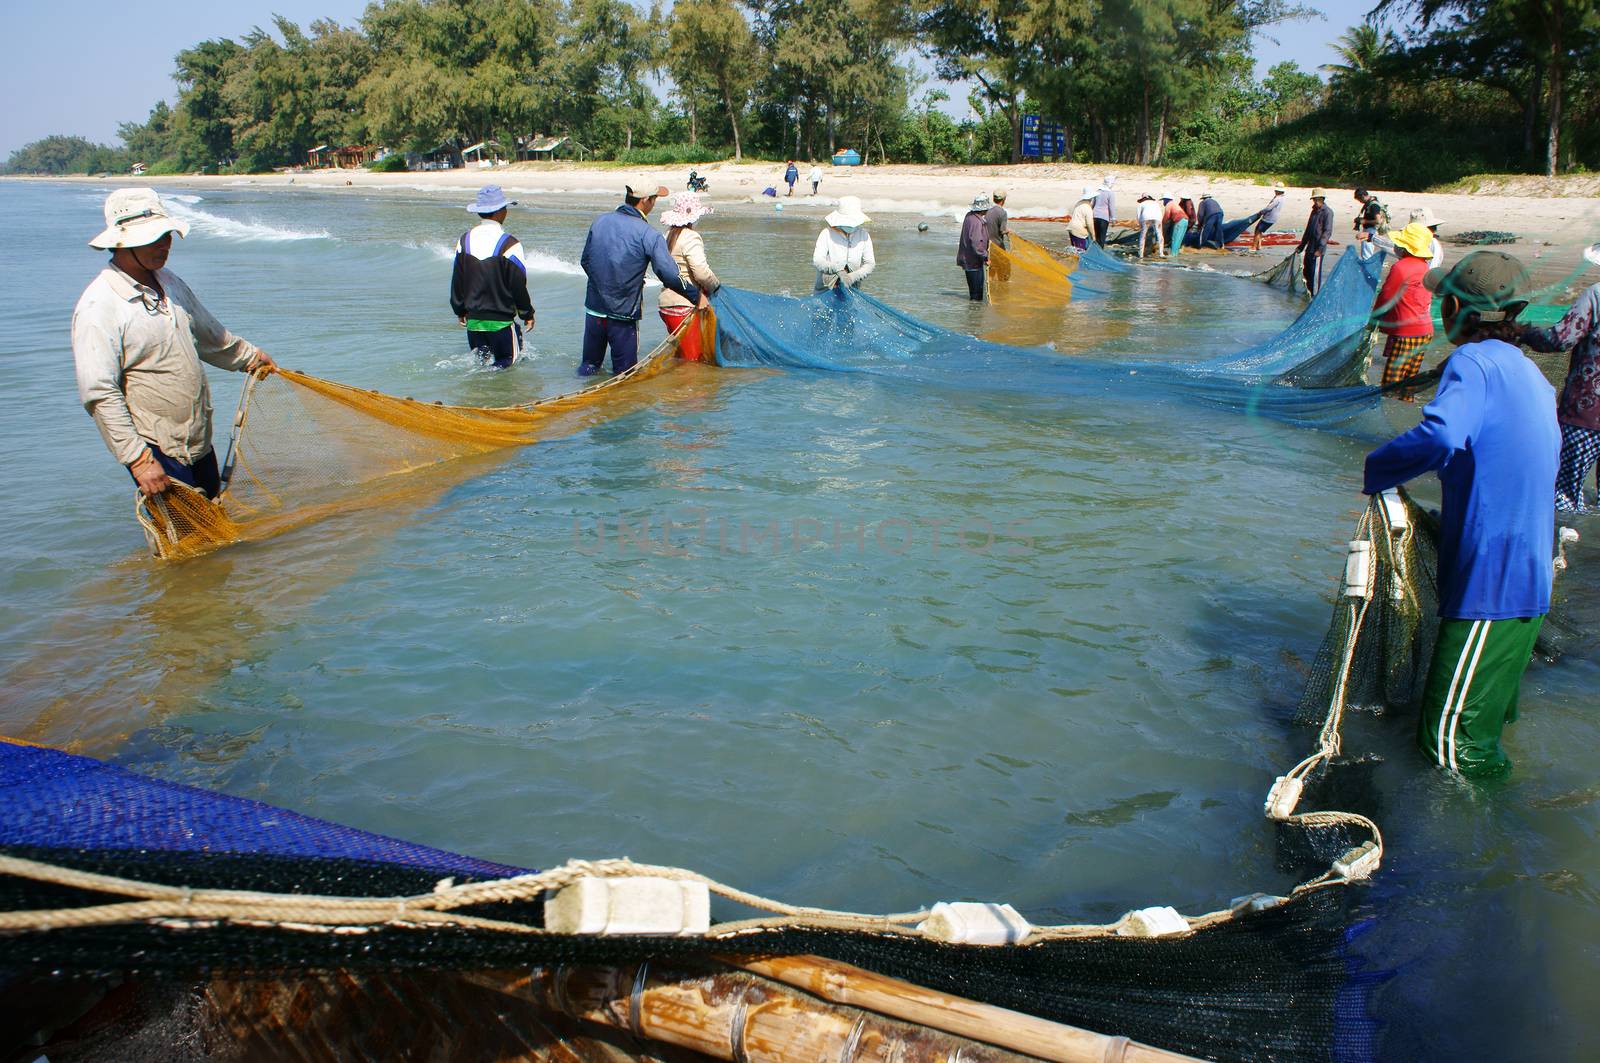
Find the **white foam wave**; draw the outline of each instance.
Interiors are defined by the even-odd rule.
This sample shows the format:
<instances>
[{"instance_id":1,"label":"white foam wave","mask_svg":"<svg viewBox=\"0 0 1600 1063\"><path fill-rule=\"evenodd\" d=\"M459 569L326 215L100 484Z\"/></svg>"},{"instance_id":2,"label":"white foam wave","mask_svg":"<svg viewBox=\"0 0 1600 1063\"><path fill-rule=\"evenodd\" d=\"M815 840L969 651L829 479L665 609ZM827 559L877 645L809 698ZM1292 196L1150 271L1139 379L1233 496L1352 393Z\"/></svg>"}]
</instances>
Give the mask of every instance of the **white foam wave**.
<instances>
[{"instance_id":1,"label":"white foam wave","mask_svg":"<svg viewBox=\"0 0 1600 1063\"><path fill-rule=\"evenodd\" d=\"M523 244L524 260L530 272L537 273L576 276L585 276L583 269L578 265L550 253L530 248ZM455 245L437 241L407 241L406 246L412 249L427 252L442 260L451 261L455 254Z\"/></svg>"},{"instance_id":2,"label":"white foam wave","mask_svg":"<svg viewBox=\"0 0 1600 1063\"><path fill-rule=\"evenodd\" d=\"M306 231L280 227L254 221L243 221L222 216L185 204L181 200L174 202L171 209L174 216L188 222L196 229L222 238L243 241L281 242L332 238L328 231Z\"/></svg>"},{"instance_id":3,"label":"white foam wave","mask_svg":"<svg viewBox=\"0 0 1600 1063\"><path fill-rule=\"evenodd\" d=\"M170 201L192 205L203 201L204 197L196 194L168 194L164 198Z\"/></svg>"}]
</instances>

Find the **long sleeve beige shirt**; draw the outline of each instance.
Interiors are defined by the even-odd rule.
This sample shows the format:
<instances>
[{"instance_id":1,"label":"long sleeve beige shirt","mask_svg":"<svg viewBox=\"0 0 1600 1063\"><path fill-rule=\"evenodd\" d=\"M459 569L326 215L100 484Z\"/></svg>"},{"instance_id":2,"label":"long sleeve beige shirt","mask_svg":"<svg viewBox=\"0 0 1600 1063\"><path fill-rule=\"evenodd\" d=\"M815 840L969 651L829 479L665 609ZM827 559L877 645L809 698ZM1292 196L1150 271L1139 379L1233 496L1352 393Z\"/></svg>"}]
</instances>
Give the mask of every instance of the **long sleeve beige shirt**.
<instances>
[{"instance_id":1,"label":"long sleeve beige shirt","mask_svg":"<svg viewBox=\"0 0 1600 1063\"><path fill-rule=\"evenodd\" d=\"M109 266L90 283L77 304L72 318L72 341L80 400L93 418L111 454L125 465L137 461L152 443L168 456L192 465L212 450L212 415L210 395L201 359L222 369L243 370L259 352L255 346L229 332L204 307L183 281L165 268L156 275L167 297Z\"/></svg>"},{"instance_id":2,"label":"long sleeve beige shirt","mask_svg":"<svg viewBox=\"0 0 1600 1063\"><path fill-rule=\"evenodd\" d=\"M720 283L710 267L705 254L703 239L692 227L680 230L675 240L669 239L672 255L684 280L692 285L699 291L708 295L720 287ZM688 307L694 305L676 292L663 288L658 300L659 306L664 309Z\"/></svg>"},{"instance_id":3,"label":"long sleeve beige shirt","mask_svg":"<svg viewBox=\"0 0 1600 1063\"><path fill-rule=\"evenodd\" d=\"M1084 239L1088 239L1093 233L1093 205L1091 200L1081 200L1073 207L1068 224L1069 235Z\"/></svg>"}]
</instances>

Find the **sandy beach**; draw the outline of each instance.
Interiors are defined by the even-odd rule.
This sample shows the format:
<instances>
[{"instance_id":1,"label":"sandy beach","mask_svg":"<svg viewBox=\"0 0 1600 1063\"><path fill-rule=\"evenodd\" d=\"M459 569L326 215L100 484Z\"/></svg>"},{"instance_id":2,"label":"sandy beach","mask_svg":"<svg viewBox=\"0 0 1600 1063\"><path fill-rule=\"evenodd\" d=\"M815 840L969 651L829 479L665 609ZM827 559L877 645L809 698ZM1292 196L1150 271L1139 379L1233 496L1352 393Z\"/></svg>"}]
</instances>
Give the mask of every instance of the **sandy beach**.
<instances>
[{"instance_id":1,"label":"sandy beach","mask_svg":"<svg viewBox=\"0 0 1600 1063\"><path fill-rule=\"evenodd\" d=\"M818 212L846 194L861 197L868 212L958 216L975 194L1006 189L1012 216L1059 216L1067 213L1084 185L1115 175L1119 218L1130 218L1140 193L1212 194L1233 218L1262 208L1271 197L1271 177L1218 176L1165 168L1036 164L1009 166L896 165L824 168L819 196L801 196L802 180L793 199L779 196L786 209ZM631 168L606 164L518 163L491 168L382 174L359 170L322 170L288 174L149 177L142 178L96 177L66 178L87 183L203 186L208 184L270 188L394 188L467 193L486 183L501 183L513 194L559 193L603 195L618 191L621 175L640 174L675 190L682 188L691 167L709 179L712 202L759 200L766 186L783 190L781 162L724 163ZM1455 191L1417 193L1375 188L1399 225L1414 208L1429 207L1442 222L1442 234L1471 230L1506 230L1519 236L1510 250L1527 260L1542 283L1554 282L1577 268L1575 250L1600 239L1600 175L1578 175L1554 179L1528 176L1493 176L1468 179ZM1298 230L1309 207L1310 187L1290 186L1280 227ZM1335 239L1347 231L1355 208L1350 188L1326 188L1337 218Z\"/></svg>"}]
</instances>

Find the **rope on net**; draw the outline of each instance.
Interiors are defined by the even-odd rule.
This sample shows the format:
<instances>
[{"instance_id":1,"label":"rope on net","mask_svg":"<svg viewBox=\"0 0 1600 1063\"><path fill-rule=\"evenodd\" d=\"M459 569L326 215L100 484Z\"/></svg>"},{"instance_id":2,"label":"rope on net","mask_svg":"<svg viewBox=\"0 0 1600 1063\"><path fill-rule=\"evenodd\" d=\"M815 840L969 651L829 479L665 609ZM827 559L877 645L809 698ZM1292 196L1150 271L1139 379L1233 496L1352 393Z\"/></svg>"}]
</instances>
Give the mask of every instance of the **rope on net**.
<instances>
[{"instance_id":1,"label":"rope on net","mask_svg":"<svg viewBox=\"0 0 1600 1063\"><path fill-rule=\"evenodd\" d=\"M703 884L710 893L766 915L714 924L702 936L712 941L786 929L834 930L933 938L918 926L932 914L930 909L888 914L874 914L790 904L733 887L684 868L635 863L627 858L568 862L553 869L481 882L440 881L430 893L387 897L330 896L171 886L96 873L0 854L0 874L124 898L118 902L77 907L0 912L0 934L137 923L195 929L227 924L317 932L361 933L384 927L448 927L548 936L556 932L515 920L490 918L461 910L485 905L535 902L547 893L589 878L649 877ZM1352 668L1376 581L1367 573L1364 596L1354 594L1348 568L1334 622L1336 632L1342 624L1342 647L1330 678L1332 693L1313 751L1277 780L1266 804L1269 818L1309 830L1355 826L1368 833L1372 841L1346 853L1326 871L1296 886L1286 898L1265 898L1258 893L1227 908L1181 919L1188 933L1224 923L1253 907L1281 903L1309 892L1361 880L1375 871L1383 852L1381 831L1369 817L1342 811L1293 812L1305 778L1340 754ZM1380 529L1397 582L1416 601L1411 574L1401 568L1417 532L1415 519L1396 530L1381 499L1375 498L1357 526L1358 540ZM1023 946L1059 939L1138 934L1135 911L1109 923L1033 926L1014 942ZM1287 786L1296 799L1285 805L1278 799Z\"/></svg>"}]
</instances>

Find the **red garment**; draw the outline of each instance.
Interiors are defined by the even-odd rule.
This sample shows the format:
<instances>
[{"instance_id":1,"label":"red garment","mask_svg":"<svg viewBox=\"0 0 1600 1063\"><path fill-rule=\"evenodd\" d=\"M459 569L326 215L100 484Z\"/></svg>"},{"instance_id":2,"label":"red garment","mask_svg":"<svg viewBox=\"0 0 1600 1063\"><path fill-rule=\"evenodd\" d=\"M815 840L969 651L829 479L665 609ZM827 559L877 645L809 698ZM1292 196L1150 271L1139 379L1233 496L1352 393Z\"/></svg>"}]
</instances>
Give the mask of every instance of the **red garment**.
<instances>
[{"instance_id":1,"label":"red garment","mask_svg":"<svg viewBox=\"0 0 1600 1063\"><path fill-rule=\"evenodd\" d=\"M1187 215L1181 206L1175 201L1169 201L1165 208L1163 216L1163 225L1169 227L1178 221L1186 219Z\"/></svg>"},{"instance_id":2,"label":"red garment","mask_svg":"<svg viewBox=\"0 0 1600 1063\"><path fill-rule=\"evenodd\" d=\"M1374 314L1379 314L1379 328L1385 335L1408 337L1431 335L1433 330L1431 315L1432 293L1424 286L1424 276L1429 270L1429 260L1407 254L1399 258L1391 268L1378 293L1373 306Z\"/></svg>"},{"instance_id":3,"label":"red garment","mask_svg":"<svg viewBox=\"0 0 1600 1063\"><path fill-rule=\"evenodd\" d=\"M694 322L679 335L679 356L685 361L701 361L703 354L701 329L698 322ZM677 332L684 319L695 312L695 307L668 307L658 308L658 312L669 332Z\"/></svg>"}]
</instances>

